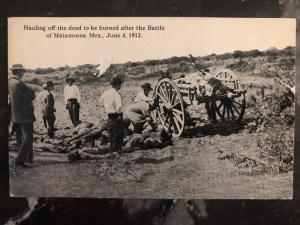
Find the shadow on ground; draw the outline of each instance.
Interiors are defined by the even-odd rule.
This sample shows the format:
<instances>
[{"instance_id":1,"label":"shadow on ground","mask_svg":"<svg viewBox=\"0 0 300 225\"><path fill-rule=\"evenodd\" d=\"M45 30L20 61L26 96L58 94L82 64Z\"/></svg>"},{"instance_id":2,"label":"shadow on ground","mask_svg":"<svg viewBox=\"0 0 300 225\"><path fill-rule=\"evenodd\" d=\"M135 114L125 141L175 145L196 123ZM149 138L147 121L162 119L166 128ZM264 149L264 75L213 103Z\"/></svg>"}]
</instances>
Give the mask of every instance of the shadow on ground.
<instances>
[{"instance_id":1,"label":"shadow on ground","mask_svg":"<svg viewBox=\"0 0 300 225\"><path fill-rule=\"evenodd\" d=\"M206 124L194 127L195 128L187 128L187 129L184 135L185 138L189 138L202 137L210 135L217 135L226 136L240 132L240 131L245 129L246 122L241 122L237 123L237 122L226 123L224 122L212 124Z\"/></svg>"}]
</instances>

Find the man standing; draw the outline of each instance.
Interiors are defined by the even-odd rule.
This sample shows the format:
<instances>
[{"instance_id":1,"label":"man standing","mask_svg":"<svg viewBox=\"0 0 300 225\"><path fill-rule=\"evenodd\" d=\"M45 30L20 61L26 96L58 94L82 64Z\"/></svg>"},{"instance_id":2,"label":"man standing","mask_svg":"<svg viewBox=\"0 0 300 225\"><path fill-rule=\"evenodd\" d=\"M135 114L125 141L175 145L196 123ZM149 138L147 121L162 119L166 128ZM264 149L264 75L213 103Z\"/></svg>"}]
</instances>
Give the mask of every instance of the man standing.
<instances>
[{"instance_id":1,"label":"man standing","mask_svg":"<svg viewBox=\"0 0 300 225\"><path fill-rule=\"evenodd\" d=\"M47 81L46 86L47 91L47 95L44 99L44 104L45 102L43 113L43 119L47 122L48 126L48 135L50 138L54 137L54 125L56 118L54 112L55 114L56 110L54 106L54 98L52 92L54 88L54 85L52 81Z\"/></svg>"},{"instance_id":2,"label":"man standing","mask_svg":"<svg viewBox=\"0 0 300 225\"><path fill-rule=\"evenodd\" d=\"M33 90L26 86L21 80L26 70L24 68L21 64L14 64L11 69L13 75L9 76L8 81L8 89L10 97L11 105L11 120L15 125L17 141L18 150L18 154L16 158L15 165L20 166L27 168L31 167L30 161L34 160L33 159L33 123L35 120L33 103L31 102L35 99L35 94Z\"/></svg>"},{"instance_id":3,"label":"man standing","mask_svg":"<svg viewBox=\"0 0 300 225\"><path fill-rule=\"evenodd\" d=\"M64 99L66 106L66 108L69 112L70 118L75 128L78 124L79 122L79 118L80 100L80 91L77 85L74 84L75 80L74 76L68 75L66 79L67 84L64 89Z\"/></svg>"},{"instance_id":4,"label":"man standing","mask_svg":"<svg viewBox=\"0 0 300 225\"><path fill-rule=\"evenodd\" d=\"M42 111L41 109L42 115L42 117L45 128L47 129L47 121L44 115L45 115L44 111L45 107L45 98L47 97L48 93L47 88L47 84L43 84L43 91L39 92L36 97L35 100L37 103L37 104L41 105Z\"/></svg>"},{"instance_id":5,"label":"man standing","mask_svg":"<svg viewBox=\"0 0 300 225\"><path fill-rule=\"evenodd\" d=\"M124 131L123 115L121 111L122 106L122 102L121 97L118 91L121 89L121 86L123 82L121 78L117 77L115 77L111 80L111 84L112 88L109 89L104 92L101 96L99 100L100 104L103 104L106 113L108 118L108 128L110 143L110 147L111 151L120 151L122 147L123 143L124 135Z\"/></svg>"}]
</instances>

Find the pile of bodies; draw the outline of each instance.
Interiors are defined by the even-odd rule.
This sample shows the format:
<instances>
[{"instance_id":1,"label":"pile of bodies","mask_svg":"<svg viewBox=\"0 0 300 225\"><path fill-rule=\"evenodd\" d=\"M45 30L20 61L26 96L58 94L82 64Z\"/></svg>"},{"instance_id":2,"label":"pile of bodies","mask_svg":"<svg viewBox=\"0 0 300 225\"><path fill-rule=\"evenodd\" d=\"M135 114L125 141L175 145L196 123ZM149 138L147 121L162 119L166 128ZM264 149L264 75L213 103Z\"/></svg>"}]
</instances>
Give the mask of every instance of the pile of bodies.
<instances>
[{"instance_id":1,"label":"pile of bodies","mask_svg":"<svg viewBox=\"0 0 300 225\"><path fill-rule=\"evenodd\" d=\"M131 130L132 122L128 119L123 119L124 126L124 139L121 151L116 152L112 152L110 146L107 120L96 124L82 120L77 126L74 132L74 135L68 138L61 138L64 140L50 141L52 139L44 139L41 144L36 144L34 148L46 151L62 153L66 153L69 161L84 160L94 160L103 158L107 156L107 154L119 154L131 152L144 149L162 148L173 144L172 139L172 135L163 128L158 128L154 130L150 130L144 129L142 133L135 133L133 128Z\"/></svg>"},{"instance_id":2,"label":"pile of bodies","mask_svg":"<svg viewBox=\"0 0 300 225\"><path fill-rule=\"evenodd\" d=\"M112 154L109 141L109 135L107 130L107 126L106 122L103 122L100 127L99 125L93 130L82 136L82 134L79 134L79 138L73 137L67 149L68 157L69 161L73 161L83 159L87 160L100 159L104 157L107 153ZM150 131L146 131L142 133L134 133L129 127L131 122L128 120L123 120L124 126L124 131L125 137L123 142L123 146L121 151L115 152L112 153L116 154L121 154L126 152L130 152L143 149L162 148L168 145L172 145L172 135L162 128L160 129Z\"/></svg>"}]
</instances>

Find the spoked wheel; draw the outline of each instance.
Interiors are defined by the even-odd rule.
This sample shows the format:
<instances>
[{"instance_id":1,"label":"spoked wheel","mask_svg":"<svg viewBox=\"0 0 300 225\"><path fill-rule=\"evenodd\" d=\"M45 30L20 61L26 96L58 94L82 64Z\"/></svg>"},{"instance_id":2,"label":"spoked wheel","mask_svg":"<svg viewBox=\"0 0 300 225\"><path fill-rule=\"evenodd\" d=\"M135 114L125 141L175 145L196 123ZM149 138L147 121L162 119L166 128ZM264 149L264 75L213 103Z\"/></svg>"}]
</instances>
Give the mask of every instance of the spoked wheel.
<instances>
[{"instance_id":1,"label":"spoked wheel","mask_svg":"<svg viewBox=\"0 0 300 225\"><path fill-rule=\"evenodd\" d=\"M215 120L219 121L230 122L240 122L243 117L245 111L246 105L245 97L245 93L241 93L233 97L225 97L215 102L213 109L215 112Z\"/></svg>"},{"instance_id":2,"label":"spoked wheel","mask_svg":"<svg viewBox=\"0 0 300 225\"><path fill-rule=\"evenodd\" d=\"M159 103L157 108L159 120L162 125L167 131L171 132L173 137L178 137L183 133L185 125L185 112L184 103L181 94L179 90L173 82L169 79L165 78L165 79L160 80L156 87L155 92L155 97L159 98Z\"/></svg>"}]
</instances>

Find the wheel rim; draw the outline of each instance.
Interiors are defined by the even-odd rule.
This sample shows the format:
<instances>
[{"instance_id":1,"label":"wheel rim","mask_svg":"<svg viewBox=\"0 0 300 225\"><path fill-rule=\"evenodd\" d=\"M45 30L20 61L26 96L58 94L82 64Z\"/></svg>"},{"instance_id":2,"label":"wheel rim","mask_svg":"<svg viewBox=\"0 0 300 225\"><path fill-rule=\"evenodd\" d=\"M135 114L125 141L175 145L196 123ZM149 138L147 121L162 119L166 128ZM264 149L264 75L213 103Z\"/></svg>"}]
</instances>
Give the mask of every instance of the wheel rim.
<instances>
[{"instance_id":1,"label":"wheel rim","mask_svg":"<svg viewBox=\"0 0 300 225\"><path fill-rule=\"evenodd\" d=\"M216 101L215 105L213 110L215 111L216 119L217 120L219 120L227 122L239 122L243 117L246 105L245 99L245 95L246 94L242 93L236 97L232 98L228 98L226 97L223 99Z\"/></svg>"},{"instance_id":2,"label":"wheel rim","mask_svg":"<svg viewBox=\"0 0 300 225\"><path fill-rule=\"evenodd\" d=\"M167 79L163 79L159 81L156 87L155 93L155 97L159 98L159 104L157 108L159 120L162 125L166 130L171 132L173 137L178 137L183 133L185 124L185 112L184 107L183 100L178 88L176 86L171 80Z\"/></svg>"}]
</instances>

